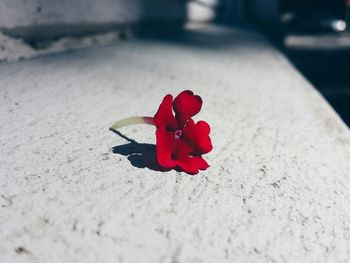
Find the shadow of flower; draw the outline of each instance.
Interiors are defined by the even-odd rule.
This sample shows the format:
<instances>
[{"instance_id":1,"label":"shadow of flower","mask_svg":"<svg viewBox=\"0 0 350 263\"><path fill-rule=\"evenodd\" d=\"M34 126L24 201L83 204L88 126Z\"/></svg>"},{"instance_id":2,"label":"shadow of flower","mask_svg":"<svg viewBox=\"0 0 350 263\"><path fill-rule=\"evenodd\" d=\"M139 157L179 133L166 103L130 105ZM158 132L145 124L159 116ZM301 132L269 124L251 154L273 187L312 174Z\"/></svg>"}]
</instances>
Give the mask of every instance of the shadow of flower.
<instances>
[{"instance_id":1,"label":"shadow of flower","mask_svg":"<svg viewBox=\"0 0 350 263\"><path fill-rule=\"evenodd\" d=\"M122 155L127 157L127 158L134 167L141 168L147 168L151 170L158 171L168 171L171 169L166 169L162 167L157 163L156 154L156 145L153 144L139 143L134 140L129 138L118 131L113 129L110 129L115 133L129 142L128 144L121 145L113 147L112 150L113 153Z\"/></svg>"}]
</instances>

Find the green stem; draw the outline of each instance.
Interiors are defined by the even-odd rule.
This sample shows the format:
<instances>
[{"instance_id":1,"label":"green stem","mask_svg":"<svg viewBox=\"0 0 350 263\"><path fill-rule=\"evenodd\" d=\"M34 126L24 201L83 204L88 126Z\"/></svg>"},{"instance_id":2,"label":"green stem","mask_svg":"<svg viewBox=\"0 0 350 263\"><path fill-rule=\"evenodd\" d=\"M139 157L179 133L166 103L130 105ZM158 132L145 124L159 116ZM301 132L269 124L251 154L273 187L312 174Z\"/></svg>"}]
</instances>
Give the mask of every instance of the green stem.
<instances>
[{"instance_id":1,"label":"green stem","mask_svg":"<svg viewBox=\"0 0 350 263\"><path fill-rule=\"evenodd\" d=\"M113 124L110 128L115 130L120 128L126 126L137 124L145 124L154 125L153 118L154 117L140 117L136 116L138 117L131 117L124 119L121 120Z\"/></svg>"}]
</instances>

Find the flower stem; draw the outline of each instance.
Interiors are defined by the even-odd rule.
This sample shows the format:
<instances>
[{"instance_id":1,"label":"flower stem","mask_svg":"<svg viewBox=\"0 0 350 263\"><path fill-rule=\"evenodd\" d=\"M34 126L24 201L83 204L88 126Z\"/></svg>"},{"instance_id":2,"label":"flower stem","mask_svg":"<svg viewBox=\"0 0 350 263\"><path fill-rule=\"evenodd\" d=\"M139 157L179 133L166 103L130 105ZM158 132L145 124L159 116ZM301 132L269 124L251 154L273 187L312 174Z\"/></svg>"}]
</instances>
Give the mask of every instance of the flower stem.
<instances>
[{"instance_id":1,"label":"flower stem","mask_svg":"<svg viewBox=\"0 0 350 263\"><path fill-rule=\"evenodd\" d=\"M153 118L154 117L141 117L135 116L137 117L131 117L123 119L113 124L110 128L115 130L120 128L126 126L137 124L145 124L154 125Z\"/></svg>"}]
</instances>

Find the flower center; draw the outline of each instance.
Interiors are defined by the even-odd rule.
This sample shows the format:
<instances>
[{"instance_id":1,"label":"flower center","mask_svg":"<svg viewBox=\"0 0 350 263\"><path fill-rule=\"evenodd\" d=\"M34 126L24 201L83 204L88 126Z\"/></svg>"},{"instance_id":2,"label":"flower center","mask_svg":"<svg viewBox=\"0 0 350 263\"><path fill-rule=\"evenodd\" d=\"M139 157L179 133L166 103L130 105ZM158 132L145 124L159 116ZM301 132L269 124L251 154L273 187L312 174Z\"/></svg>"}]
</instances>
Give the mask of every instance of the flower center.
<instances>
[{"instance_id":1,"label":"flower center","mask_svg":"<svg viewBox=\"0 0 350 263\"><path fill-rule=\"evenodd\" d=\"M175 131L175 139L180 139L180 138L182 134L182 130L178 129Z\"/></svg>"}]
</instances>

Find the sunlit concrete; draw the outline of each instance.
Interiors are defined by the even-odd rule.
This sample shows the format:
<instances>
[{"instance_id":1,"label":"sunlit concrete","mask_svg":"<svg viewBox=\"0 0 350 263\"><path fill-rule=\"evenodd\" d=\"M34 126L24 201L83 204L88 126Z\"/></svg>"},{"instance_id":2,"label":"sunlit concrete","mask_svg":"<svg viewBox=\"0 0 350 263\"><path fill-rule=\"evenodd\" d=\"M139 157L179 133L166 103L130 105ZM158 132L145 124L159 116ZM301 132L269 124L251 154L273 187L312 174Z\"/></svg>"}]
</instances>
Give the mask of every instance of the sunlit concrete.
<instances>
[{"instance_id":1,"label":"sunlit concrete","mask_svg":"<svg viewBox=\"0 0 350 263\"><path fill-rule=\"evenodd\" d=\"M253 30L210 26L166 37L130 40L107 47L101 47L0 65L0 262L276 262L345 262L349 259L350 187L350 132L329 105L282 55ZM152 126L137 126L121 129L120 133L139 143L131 143L107 129L115 120L134 115L153 115L165 93L176 94L184 89L190 89L201 95L204 102L202 110L195 120L203 119L210 123L214 149L206 158L212 167L194 177L177 171L161 172L153 169L155 135Z\"/></svg>"}]
</instances>

